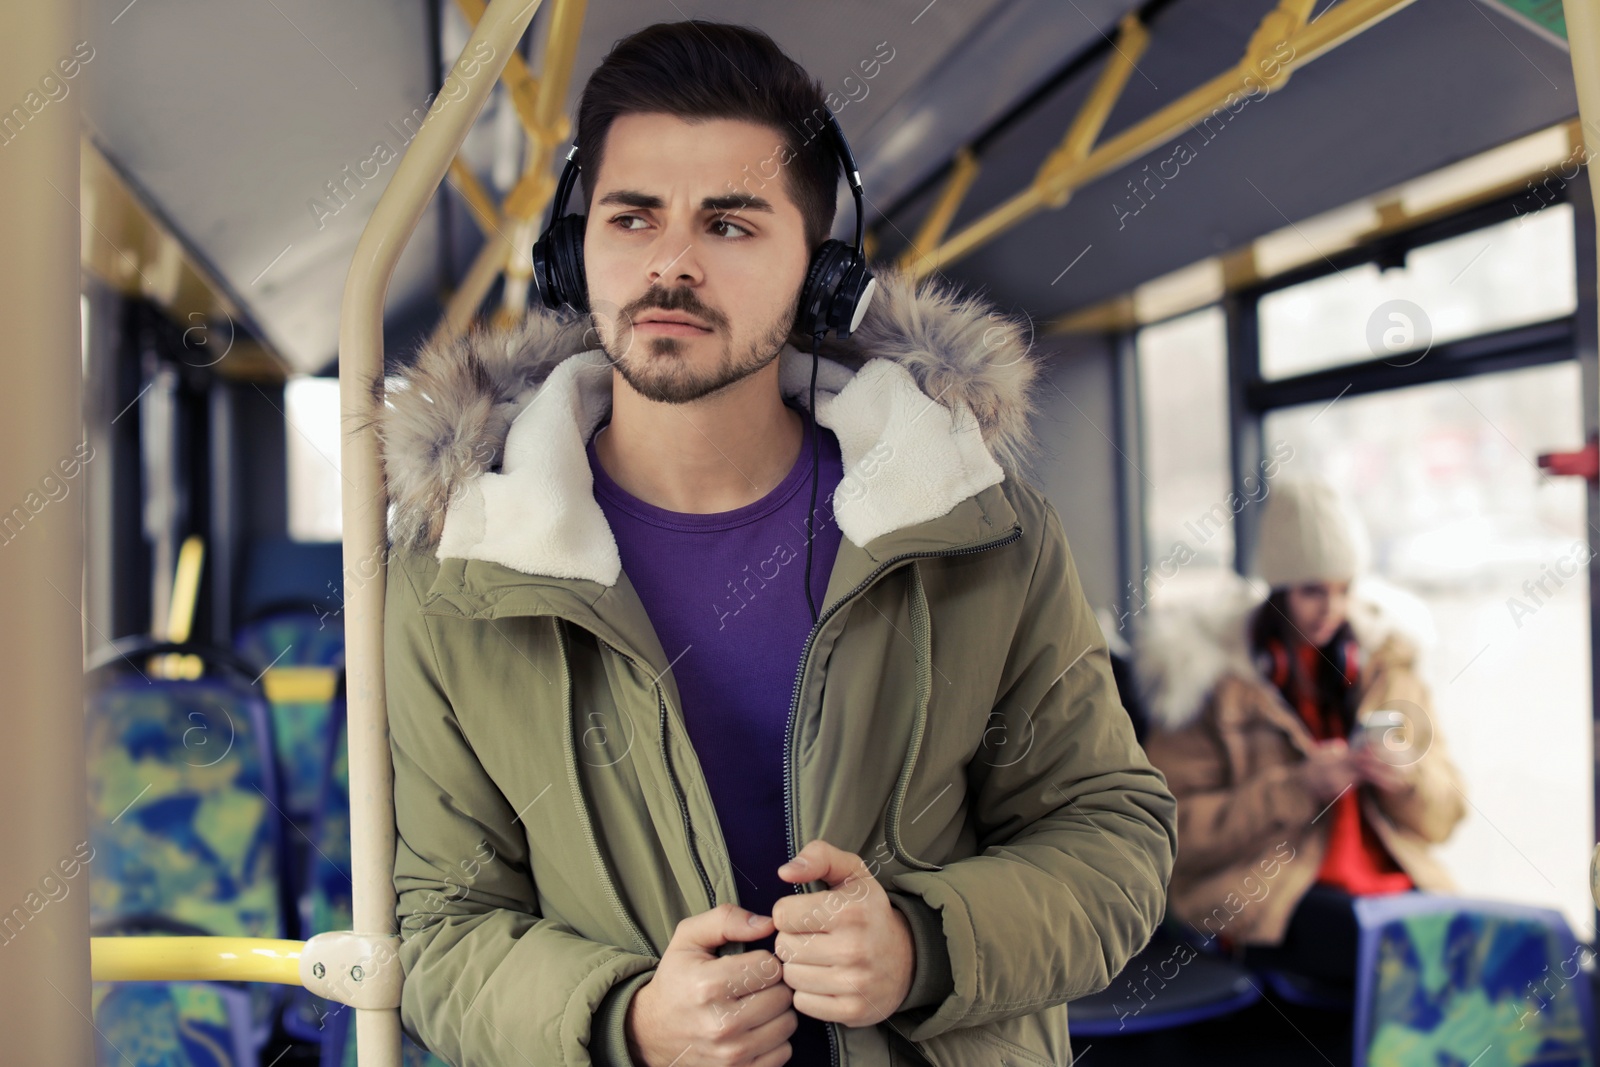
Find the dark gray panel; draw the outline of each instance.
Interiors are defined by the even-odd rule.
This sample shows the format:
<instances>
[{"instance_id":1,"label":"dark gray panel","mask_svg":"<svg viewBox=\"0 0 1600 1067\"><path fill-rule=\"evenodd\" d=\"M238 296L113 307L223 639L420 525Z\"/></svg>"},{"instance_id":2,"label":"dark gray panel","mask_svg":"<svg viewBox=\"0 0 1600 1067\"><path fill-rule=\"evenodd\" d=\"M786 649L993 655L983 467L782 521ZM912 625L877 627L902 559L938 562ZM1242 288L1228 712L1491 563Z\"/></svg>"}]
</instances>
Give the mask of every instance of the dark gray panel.
<instances>
[{"instance_id":1,"label":"dark gray panel","mask_svg":"<svg viewBox=\"0 0 1600 1067\"><path fill-rule=\"evenodd\" d=\"M1045 362L1037 393L1039 411L1033 425L1041 447L1029 479L1041 489L1059 513L1089 604L1115 612L1119 602L1117 493L1113 478L1119 466L1117 448L1112 439L1116 429L1113 365L1115 352L1102 337L1057 339L1040 353Z\"/></svg>"}]
</instances>

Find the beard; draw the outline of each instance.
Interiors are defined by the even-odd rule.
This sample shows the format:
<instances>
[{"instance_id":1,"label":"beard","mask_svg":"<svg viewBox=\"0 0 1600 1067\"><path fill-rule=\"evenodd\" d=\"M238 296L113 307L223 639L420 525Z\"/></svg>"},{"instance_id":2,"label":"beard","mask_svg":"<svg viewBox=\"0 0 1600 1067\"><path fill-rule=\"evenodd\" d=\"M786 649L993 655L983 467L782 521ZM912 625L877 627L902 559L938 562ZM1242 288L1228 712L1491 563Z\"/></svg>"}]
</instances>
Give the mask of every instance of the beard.
<instances>
[{"instance_id":1,"label":"beard","mask_svg":"<svg viewBox=\"0 0 1600 1067\"><path fill-rule=\"evenodd\" d=\"M766 324L755 339L735 353L727 316L706 306L687 288L662 289L654 286L637 301L625 307L617 317L615 335L608 339L595 323L605 351L619 374L637 393L653 401L681 405L718 392L763 369L777 357L789 336L793 316L789 312ZM671 336L651 336L643 352L637 351L634 342L639 339L632 325L639 313L647 309L682 311L710 324L724 339L721 352L713 368L698 371L689 366L686 342L694 339Z\"/></svg>"}]
</instances>

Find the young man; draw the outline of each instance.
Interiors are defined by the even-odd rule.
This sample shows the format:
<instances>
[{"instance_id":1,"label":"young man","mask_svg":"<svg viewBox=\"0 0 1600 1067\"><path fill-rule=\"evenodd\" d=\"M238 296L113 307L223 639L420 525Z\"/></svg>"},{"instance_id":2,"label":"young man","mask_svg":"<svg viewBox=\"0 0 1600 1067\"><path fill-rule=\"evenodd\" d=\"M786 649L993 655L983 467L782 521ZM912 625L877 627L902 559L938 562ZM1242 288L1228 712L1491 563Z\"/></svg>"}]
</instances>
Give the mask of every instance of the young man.
<instances>
[{"instance_id":1,"label":"young man","mask_svg":"<svg viewBox=\"0 0 1600 1067\"><path fill-rule=\"evenodd\" d=\"M521 328L426 350L390 389L383 431L397 551L388 579L387 662L399 842L396 860L407 1030L452 1063L478 1065L958 1065L1069 1062L1066 1000L1104 988L1160 920L1175 849L1175 802L1136 744L1055 510L1017 474L1026 456L1033 362L1016 325L978 303L885 277L858 331L819 360L814 420L810 417L811 357L788 341L811 255L832 229L839 154L826 137L821 87L761 33L731 25L689 22L652 26L618 43L585 87L577 124L587 211L583 248L592 320L535 311ZM818 507L810 514L811 447L821 447Z\"/></svg>"}]
</instances>

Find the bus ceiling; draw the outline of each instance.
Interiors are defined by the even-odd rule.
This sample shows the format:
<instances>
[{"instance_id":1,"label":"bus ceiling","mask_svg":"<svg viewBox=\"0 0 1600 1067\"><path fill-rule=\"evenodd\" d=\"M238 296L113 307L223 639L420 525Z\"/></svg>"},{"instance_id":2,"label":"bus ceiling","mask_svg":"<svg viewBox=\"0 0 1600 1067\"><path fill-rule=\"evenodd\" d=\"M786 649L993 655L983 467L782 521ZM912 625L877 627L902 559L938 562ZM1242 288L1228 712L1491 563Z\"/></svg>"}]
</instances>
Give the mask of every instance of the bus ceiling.
<instances>
[{"instance_id":1,"label":"bus ceiling","mask_svg":"<svg viewBox=\"0 0 1600 1067\"><path fill-rule=\"evenodd\" d=\"M956 172L963 187L946 197L947 237L1012 201L1061 150L1070 127L1088 135L1078 149L1101 147L1189 99L1181 131L1113 159L1060 205L1032 211L955 256L920 263L1042 320L1085 311L1170 272L1247 245L1261 235L1575 117L1578 104L1561 25L1535 22L1538 5L1417 0L1208 4L1193 0L1135 4L1122 0L978 0L929 4L917 14L872 6L833 20L793 5L763 5L759 23L818 74L859 156L876 256L916 261L907 248ZM234 47L217 48L215 9L191 1L136 9L108 29L124 40L95 54L95 90L82 105L94 145L214 282L225 306L296 372L322 372L336 359L339 296L357 239L462 45L481 2L400 5L358 0L293 16L268 5L232 9ZM449 192L434 199L397 268L384 310L392 357L433 329L453 292L452 324L458 328L509 260L508 293L525 293L525 249L549 199L547 188L517 187L531 139L517 136L540 105L536 59L512 66L465 145ZM577 91L611 42L650 18L681 18L667 2L649 13L634 5L589 4L562 92L542 102L552 116L570 115ZM1196 108L1196 91L1247 64L1284 67L1283 81ZM544 4L522 48L533 58L558 5ZM695 9L708 17L750 18L749 6L728 3ZM1350 24L1302 54L1327 19ZM487 213L500 209L515 223L497 235ZM1097 249L1092 270L1071 270L1088 249ZM1305 16L1286 44L1282 19ZM1279 45L1252 56L1252 39ZM308 77L283 80L284 69L307 69ZM1113 93L1106 71L1125 66Z\"/></svg>"}]
</instances>

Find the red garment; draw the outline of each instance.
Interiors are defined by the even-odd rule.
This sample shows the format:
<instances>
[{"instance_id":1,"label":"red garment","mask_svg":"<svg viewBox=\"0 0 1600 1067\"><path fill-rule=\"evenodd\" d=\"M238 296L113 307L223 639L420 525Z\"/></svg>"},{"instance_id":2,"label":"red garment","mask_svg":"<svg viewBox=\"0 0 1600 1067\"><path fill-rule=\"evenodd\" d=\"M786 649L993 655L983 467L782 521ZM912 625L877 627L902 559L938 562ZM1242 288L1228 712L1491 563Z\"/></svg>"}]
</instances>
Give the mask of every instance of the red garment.
<instances>
[{"instance_id":1,"label":"red garment","mask_svg":"<svg viewBox=\"0 0 1600 1067\"><path fill-rule=\"evenodd\" d=\"M1415 888L1412 880L1396 863L1361 812L1356 786L1344 791L1320 818L1332 818L1327 849L1316 879L1318 883L1335 886L1357 896L1399 892ZM1333 709L1320 707L1312 693L1301 693L1296 708L1315 738L1320 741L1346 737L1342 719ZM1297 642L1303 678L1315 678L1322 653L1308 642ZM1355 685L1358 675L1358 657L1353 642L1346 649L1344 670L1347 684ZM1280 675L1286 675L1286 665L1279 650L1275 650L1275 666L1281 666Z\"/></svg>"}]
</instances>

